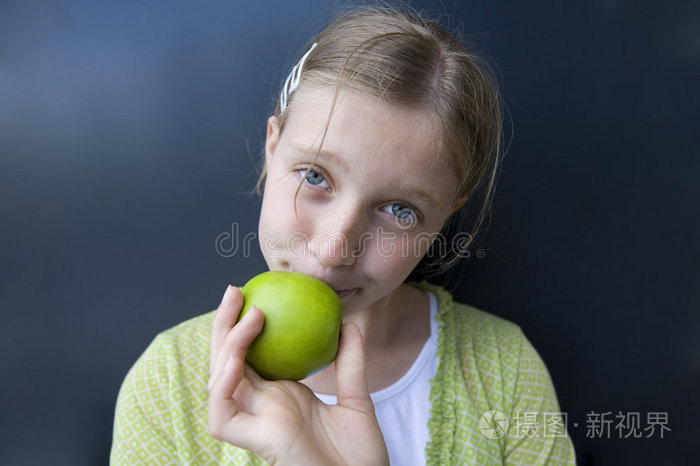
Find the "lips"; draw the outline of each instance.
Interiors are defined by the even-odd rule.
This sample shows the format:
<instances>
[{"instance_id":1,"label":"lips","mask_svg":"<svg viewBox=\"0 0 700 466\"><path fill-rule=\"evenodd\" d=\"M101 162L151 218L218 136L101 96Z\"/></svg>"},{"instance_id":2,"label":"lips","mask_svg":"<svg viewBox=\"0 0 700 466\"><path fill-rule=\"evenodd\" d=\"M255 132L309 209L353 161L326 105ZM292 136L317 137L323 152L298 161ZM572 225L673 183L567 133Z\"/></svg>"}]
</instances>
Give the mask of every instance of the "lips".
<instances>
[{"instance_id":1,"label":"lips","mask_svg":"<svg viewBox=\"0 0 700 466\"><path fill-rule=\"evenodd\" d=\"M354 288L350 289L334 290L338 295L341 300L346 299L352 296L357 290L357 288Z\"/></svg>"}]
</instances>

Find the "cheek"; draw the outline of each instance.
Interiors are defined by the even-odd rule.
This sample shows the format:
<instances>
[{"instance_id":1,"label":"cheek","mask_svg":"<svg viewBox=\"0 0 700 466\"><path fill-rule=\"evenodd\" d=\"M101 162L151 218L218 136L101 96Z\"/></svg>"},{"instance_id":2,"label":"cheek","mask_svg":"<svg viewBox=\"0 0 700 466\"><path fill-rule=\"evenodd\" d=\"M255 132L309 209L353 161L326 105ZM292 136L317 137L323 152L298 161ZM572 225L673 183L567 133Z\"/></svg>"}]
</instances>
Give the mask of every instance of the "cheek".
<instances>
[{"instance_id":1,"label":"cheek","mask_svg":"<svg viewBox=\"0 0 700 466\"><path fill-rule=\"evenodd\" d=\"M428 233L423 232L411 238L411 246L415 256L419 262L430 249L432 245L441 244L441 237L442 235L438 232L428 234Z\"/></svg>"},{"instance_id":2,"label":"cheek","mask_svg":"<svg viewBox=\"0 0 700 466\"><path fill-rule=\"evenodd\" d=\"M285 196L282 196L273 189L265 191L261 208L258 231L261 247L263 247L263 251L272 247L279 247L279 243L289 234L289 230L294 228L294 213L292 208L291 217L287 212L291 209L286 205L291 204L285 200Z\"/></svg>"},{"instance_id":3,"label":"cheek","mask_svg":"<svg viewBox=\"0 0 700 466\"><path fill-rule=\"evenodd\" d=\"M260 226L269 229L283 229L290 221L295 219L294 204L293 199L295 194L283 182L268 182L265 187L261 209Z\"/></svg>"},{"instance_id":4,"label":"cheek","mask_svg":"<svg viewBox=\"0 0 700 466\"><path fill-rule=\"evenodd\" d=\"M412 264L417 264L427 252L439 233L429 233L425 232L413 233L406 231L391 231L376 236L378 240L376 249L379 256L393 263L401 263L408 267Z\"/></svg>"},{"instance_id":5,"label":"cheek","mask_svg":"<svg viewBox=\"0 0 700 466\"><path fill-rule=\"evenodd\" d=\"M268 183L263 199L258 229L260 247L268 262L272 259L284 259L290 257L305 257L309 254L308 245L313 223L304 215L303 202L300 195L297 199L297 208L295 212L294 199L297 185L291 182L285 183Z\"/></svg>"},{"instance_id":6,"label":"cheek","mask_svg":"<svg viewBox=\"0 0 700 466\"><path fill-rule=\"evenodd\" d=\"M377 235L375 241L368 242L365 252L366 256L366 261L376 277L396 277L399 284L413 270L428 249L430 241L426 240L419 241L417 237L404 232L386 232L382 235Z\"/></svg>"}]
</instances>

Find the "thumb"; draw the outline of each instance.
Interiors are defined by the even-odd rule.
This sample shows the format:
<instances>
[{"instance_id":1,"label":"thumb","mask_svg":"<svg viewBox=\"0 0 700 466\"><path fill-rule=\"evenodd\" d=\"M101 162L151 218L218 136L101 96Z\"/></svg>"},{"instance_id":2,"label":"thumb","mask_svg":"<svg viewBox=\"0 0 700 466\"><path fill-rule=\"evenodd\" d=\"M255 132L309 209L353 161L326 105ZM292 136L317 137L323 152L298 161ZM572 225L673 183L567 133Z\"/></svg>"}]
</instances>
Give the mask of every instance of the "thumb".
<instances>
[{"instance_id":1,"label":"thumb","mask_svg":"<svg viewBox=\"0 0 700 466\"><path fill-rule=\"evenodd\" d=\"M337 394L337 405L365 412L374 415L374 407L370 397L367 381L364 347L360 331L355 323L345 323L342 327L338 353L335 363Z\"/></svg>"}]
</instances>

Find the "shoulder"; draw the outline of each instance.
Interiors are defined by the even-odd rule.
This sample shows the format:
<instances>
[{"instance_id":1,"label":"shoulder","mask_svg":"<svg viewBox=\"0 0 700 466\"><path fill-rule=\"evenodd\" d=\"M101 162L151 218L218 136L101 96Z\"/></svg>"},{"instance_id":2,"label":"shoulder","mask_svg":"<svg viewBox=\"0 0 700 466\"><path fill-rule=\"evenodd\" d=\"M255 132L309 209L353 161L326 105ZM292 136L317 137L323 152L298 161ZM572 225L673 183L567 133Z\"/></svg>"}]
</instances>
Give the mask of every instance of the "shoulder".
<instances>
[{"instance_id":1,"label":"shoulder","mask_svg":"<svg viewBox=\"0 0 700 466\"><path fill-rule=\"evenodd\" d=\"M214 310L185 321L157 334L132 367L130 373L146 367L155 368L159 371L171 371L185 360L196 360L200 362L205 359L208 365L209 349L209 344L211 336L211 324L213 320Z\"/></svg>"},{"instance_id":2,"label":"shoulder","mask_svg":"<svg viewBox=\"0 0 700 466\"><path fill-rule=\"evenodd\" d=\"M127 375L125 383L141 381L149 385L158 385L172 388L172 381L178 381L177 385L184 385L185 380L180 380L180 375L190 370L195 371L199 376L203 377L208 369L209 345L214 311L187 320L157 334L150 344L134 364Z\"/></svg>"},{"instance_id":3,"label":"shoulder","mask_svg":"<svg viewBox=\"0 0 700 466\"><path fill-rule=\"evenodd\" d=\"M171 392L173 391L184 392L190 395L201 389L208 378L211 326L214 312L210 312L187 320L156 335L149 345L129 370L123 383L121 392L122 396L130 392L143 392L146 387L157 387L154 393L154 397L159 397L161 391ZM178 398L182 398L183 393L179 393Z\"/></svg>"},{"instance_id":4,"label":"shoulder","mask_svg":"<svg viewBox=\"0 0 700 466\"><path fill-rule=\"evenodd\" d=\"M493 353L492 351L511 354L515 356L521 352L523 344L527 341L521 329L517 324L496 315L459 302L454 300L452 294L443 287L423 281L414 285L435 295L438 306L437 320L440 328L441 337L448 340L453 340L456 345L470 347L476 355Z\"/></svg>"},{"instance_id":5,"label":"shoulder","mask_svg":"<svg viewBox=\"0 0 700 466\"><path fill-rule=\"evenodd\" d=\"M191 318L176 325L160 333L156 338L170 340L182 344L188 344L188 342L199 342L199 340L209 340L211 335L211 327L214 317L215 311L211 311L204 314Z\"/></svg>"},{"instance_id":6,"label":"shoulder","mask_svg":"<svg viewBox=\"0 0 700 466\"><path fill-rule=\"evenodd\" d=\"M180 462L215 464L263 464L261 460L249 452L215 440L208 434L208 398L207 383L209 375L209 365L211 326L214 315L213 311L185 321L158 334L127 374L119 393L115 415L112 454L112 464L144 464L144 458L150 459L149 463L167 464Z\"/></svg>"},{"instance_id":7,"label":"shoulder","mask_svg":"<svg viewBox=\"0 0 700 466\"><path fill-rule=\"evenodd\" d=\"M211 311L204 314L191 318L160 333L155 338L151 346L143 355L147 358L156 355L160 361L160 366L167 365L169 374L181 373L186 378L191 377L190 373L196 374L198 379L208 379L210 349L211 327L215 311ZM193 381L184 381L186 385L191 385ZM202 388L198 386L193 388Z\"/></svg>"},{"instance_id":8,"label":"shoulder","mask_svg":"<svg viewBox=\"0 0 700 466\"><path fill-rule=\"evenodd\" d=\"M478 456L502 458L504 463L522 463L524 458L528 458L527 464L570 464L574 463L572 443L564 431L558 438L522 438L518 429L521 413L536 414L538 421L560 411L554 387L545 364L518 325L495 315L454 301L450 293L442 287L425 282L413 285L435 294L439 308L436 318L438 325L438 369L431 386L432 419L430 424L432 439L428 452L439 464L461 462L463 458L456 460L455 442L472 445ZM484 436L479 426L483 415L498 411L510 421L511 431L496 441Z\"/></svg>"},{"instance_id":9,"label":"shoulder","mask_svg":"<svg viewBox=\"0 0 700 466\"><path fill-rule=\"evenodd\" d=\"M552 400L556 400L549 372L544 362L537 351L518 325L496 315L454 301L450 293L441 287L424 282L420 284L421 288L434 294L438 301L439 310L436 318L438 325L438 354L448 366L459 367L460 379L467 381L472 388L478 387L481 397L488 399L491 404L505 409L511 408L518 398L526 395L534 390L538 396L543 395Z\"/></svg>"}]
</instances>

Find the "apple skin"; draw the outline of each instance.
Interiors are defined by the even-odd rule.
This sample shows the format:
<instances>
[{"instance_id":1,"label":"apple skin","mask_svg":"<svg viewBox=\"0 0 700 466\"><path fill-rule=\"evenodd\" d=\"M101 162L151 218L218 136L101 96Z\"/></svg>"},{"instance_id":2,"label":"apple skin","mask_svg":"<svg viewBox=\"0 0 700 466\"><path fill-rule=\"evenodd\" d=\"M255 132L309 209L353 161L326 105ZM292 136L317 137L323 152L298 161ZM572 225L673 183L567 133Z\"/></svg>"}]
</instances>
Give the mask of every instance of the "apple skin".
<instances>
[{"instance_id":1,"label":"apple skin","mask_svg":"<svg viewBox=\"0 0 700 466\"><path fill-rule=\"evenodd\" d=\"M264 378L270 380L300 380L332 363L337 354L340 328L342 321L342 302L333 289L320 280L302 273L285 271L268 271L253 277L240 289L245 299L239 321L252 306L259 307L265 318L263 329L249 347L246 354L246 361Z\"/></svg>"}]
</instances>

